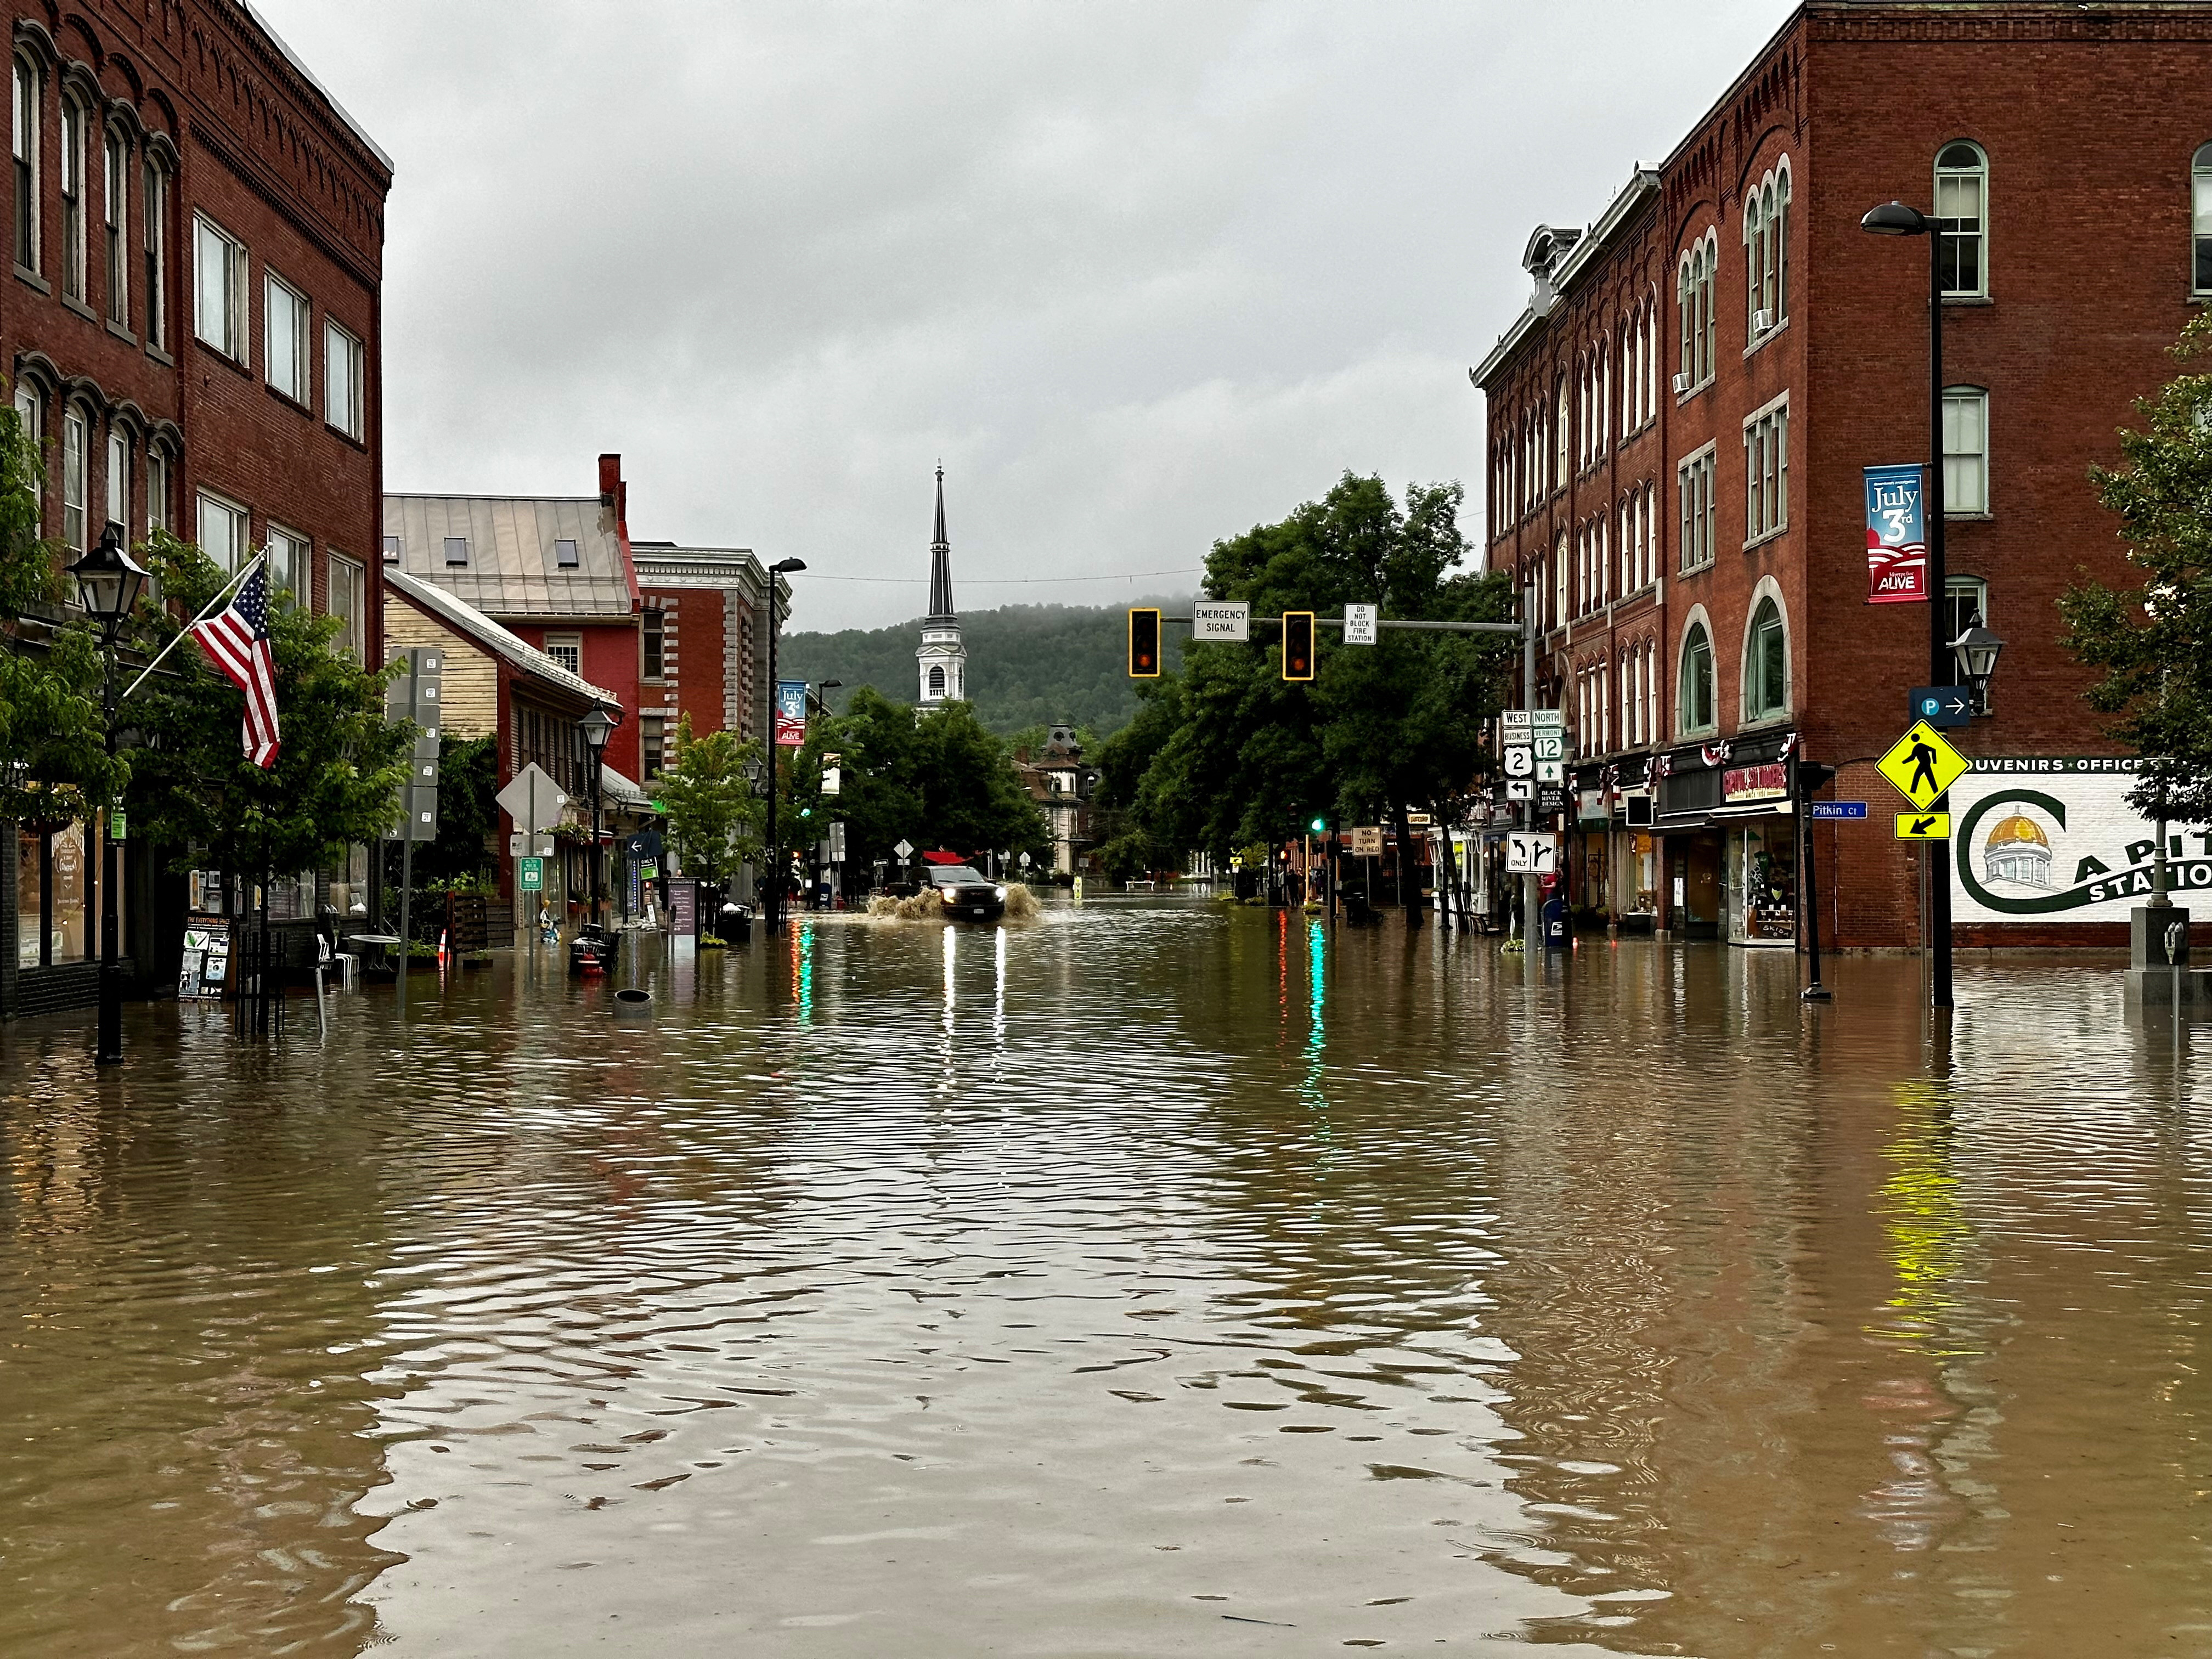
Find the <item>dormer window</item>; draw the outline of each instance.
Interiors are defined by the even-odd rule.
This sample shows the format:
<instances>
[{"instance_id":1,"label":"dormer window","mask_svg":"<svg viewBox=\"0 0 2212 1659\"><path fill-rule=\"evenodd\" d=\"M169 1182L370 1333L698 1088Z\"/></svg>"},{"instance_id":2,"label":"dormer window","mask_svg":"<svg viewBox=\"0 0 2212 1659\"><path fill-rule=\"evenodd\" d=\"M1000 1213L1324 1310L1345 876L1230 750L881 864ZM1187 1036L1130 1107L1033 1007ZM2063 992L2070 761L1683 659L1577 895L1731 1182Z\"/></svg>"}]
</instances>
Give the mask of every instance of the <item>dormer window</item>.
<instances>
[{"instance_id":1,"label":"dormer window","mask_svg":"<svg viewBox=\"0 0 2212 1659\"><path fill-rule=\"evenodd\" d=\"M556 568L566 569L578 568L580 565L579 544L575 539L557 539L554 544Z\"/></svg>"},{"instance_id":2,"label":"dormer window","mask_svg":"<svg viewBox=\"0 0 2212 1659\"><path fill-rule=\"evenodd\" d=\"M443 540L445 564L449 568L465 567L469 564L469 546L466 538L447 538Z\"/></svg>"}]
</instances>

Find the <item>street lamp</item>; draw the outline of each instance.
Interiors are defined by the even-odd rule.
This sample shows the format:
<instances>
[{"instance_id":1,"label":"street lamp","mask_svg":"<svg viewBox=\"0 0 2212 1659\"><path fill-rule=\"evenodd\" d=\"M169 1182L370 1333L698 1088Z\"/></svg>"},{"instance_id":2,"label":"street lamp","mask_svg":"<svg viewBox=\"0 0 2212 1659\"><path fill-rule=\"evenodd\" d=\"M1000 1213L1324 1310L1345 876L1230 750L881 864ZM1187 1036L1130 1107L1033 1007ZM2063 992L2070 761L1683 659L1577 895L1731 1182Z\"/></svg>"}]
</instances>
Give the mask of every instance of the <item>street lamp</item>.
<instances>
[{"instance_id":1,"label":"street lamp","mask_svg":"<svg viewBox=\"0 0 2212 1659\"><path fill-rule=\"evenodd\" d=\"M592 811L592 921L602 926L601 774L603 750L617 723L604 707L595 704L579 721L590 760Z\"/></svg>"},{"instance_id":2,"label":"street lamp","mask_svg":"<svg viewBox=\"0 0 2212 1659\"><path fill-rule=\"evenodd\" d=\"M106 526L97 545L82 555L66 571L76 581L81 607L100 626L105 663L103 694L104 740L110 758L116 753L117 639L120 626L134 608L147 574L124 548L124 526L111 520ZM118 842L111 805L102 843L101 890L101 945L95 1059L100 1065L119 1062L122 1058L118 923L117 906Z\"/></svg>"},{"instance_id":3,"label":"street lamp","mask_svg":"<svg viewBox=\"0 0 2212 1659\"><path fill-rule=\"evenodd\" d=\"M1862 228L1870 234L1895 237L1926 235L1929 245L1929 448L1923 499L1926 526L1930 684L1942 685L1954 665L1944 623L1948 608L1942 437L1942 238L1938 221L1894 200L1869 210L1862 218ZM1942 861L1941 878L1929 880L1930 1001L1933 1006L1948 1009L1953 1006L1951 920L1948 844L1930 842L1923 849L1923 856ZM1930 806L1940 811L1948 806L1947 798L1938 798Z\"/></svg>"},{"instance_id":4,"label":"street lamp","mask_svg":"<svg viewBox=\"0 0 2212 1659\"><path fill-rule=\"evenodd\" d=\"M1977 611L1952 647L1961 683L1972 689L1977 713L1988 714L1987 690L2004 641L1984 626L1980 611Z\"/></svg>"},{"instance_id":5,"label":"street lamp","mask_svg":"<svg viewBox=\"0 0 2212 1659\"><path fill-rule=\"evenodd\" d=\"M776 651L781 609L776 577L807 569L805 562L796 558L786 558L768 568L768 670L771 720L766 744L767 813L765 864L769 881L763 917L769 933L778 932L781 925L782 880L775 814L775 766L777 707Z\"/></svg>"}]
</instances>

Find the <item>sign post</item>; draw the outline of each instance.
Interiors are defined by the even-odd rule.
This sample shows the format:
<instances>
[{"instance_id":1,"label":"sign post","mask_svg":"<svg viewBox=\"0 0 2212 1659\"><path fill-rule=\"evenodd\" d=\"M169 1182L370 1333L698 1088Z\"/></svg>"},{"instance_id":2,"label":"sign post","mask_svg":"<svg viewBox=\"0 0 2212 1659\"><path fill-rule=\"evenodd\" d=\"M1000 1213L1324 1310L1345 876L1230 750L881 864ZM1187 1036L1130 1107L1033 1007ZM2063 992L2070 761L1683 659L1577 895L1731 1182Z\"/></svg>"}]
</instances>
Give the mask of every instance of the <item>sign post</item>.
<instances>
[{"instance_id":1,"label":"sign post","mask_svg":"<svg viewBox=\"0 0 2212 1659\"><path fill-rule=\"evenodd\" d=\"M1927 947L1931 956L1929 994L1931 1006L1952 1007L1948 788L1969 770L1969 763L1925 720L1916 721L1876 763L1883 776L1918 810L1911 817L1899 816L1895 828L1898 839L1923 841L1922 869L1928 883Z\"/></svg>"}]
</instances>

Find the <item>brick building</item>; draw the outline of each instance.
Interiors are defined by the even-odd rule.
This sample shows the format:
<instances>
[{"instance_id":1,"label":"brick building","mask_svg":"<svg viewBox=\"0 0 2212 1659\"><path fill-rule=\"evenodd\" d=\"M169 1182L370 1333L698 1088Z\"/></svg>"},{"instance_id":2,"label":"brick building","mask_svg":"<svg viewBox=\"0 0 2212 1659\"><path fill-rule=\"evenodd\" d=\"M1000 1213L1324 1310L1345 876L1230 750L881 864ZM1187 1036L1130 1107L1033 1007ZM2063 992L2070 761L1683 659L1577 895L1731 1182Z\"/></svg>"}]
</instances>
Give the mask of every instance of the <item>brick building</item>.
<instances>
[{"instance_id":1,"label":"brick building","mask_svg":"<svg viewBox=\"0 0 2212 1659\"><path fill-rule=\"evenodd\" d=\"M227 0L86 1L73 7L10 0L12 164L7 181L14 274L0 296L0 352L14 407L47 453L44 529L73 550L92 544L112 520L137 542L153 527L170 528L232 568L266 543L274 577L305 605L345 617L349 645L368 661L379 653L379 593L369 578L380 497L380 273L391 161L249 8ZM90 1000L97 895L84 824L13 830L0 909L0 1011L12 1013ZM173 972L184 913L181 879L160 872L152 849L138 845L125 856L125 945L145 980Z\"/></svg>"},{"instance_id":2,"label":"brick building","mask_svg":"<svg viewBox=\"0 0 2212 1659\"><path fill-rule=\"evenodd\" d=\"M1797 834L1783 785L1792 751L1843 768L1834 794L1869 803L1868 821L1815 828L1823 935L1848 947L1915 943L1919 872L1888 828L1899 799L1869 764L1908 725L1907 692L1929 677L1926 605L1869 604L1863 468L1928 457L1927 243L1864 234L1862 215L1895 198L1937 216L1944 281L1947 635L1978 611L2007 642L1985 716L1951 735L1978 766L1954 803L1987 798L2007 773L2035 769L2060 813L2020 803L1942 853L1966 944L2108 943L2123 935L2126 899L2008 886L2026 866L1999 855L2008 837L2081 874L2143 862L2150 844L2114 802L2124 777L2081 694L2089 679L2063 648L2055 599L2081 571L2124 581L2123 553L2085 475L2118 455L2115 431L2174 368L2164 352L2212 289L2212 8L2200 4L1890 3L1886 0L1806 0L1663 161L1638 168L1587 228L1538 228L1525 249L1532 301L1472 376L1487 399L1487 561L1530 589L1541 622L1540 700L1566 710L1577 754L1565 812L1575 898L1635 927L1784 945L1798 935Z\"/></svg>"},{"instance_id":3,"label":"brick building","mask_svg":"<svg viewBox=\"0 0 2212 1659\"><path fill-rule=\"evenodd\" d=\"M643 667L647 671L641 691L640 718L658 723L662 751L672 742L678 719L688 714L696 735L729 730L747 742L757 741L768 727L770 694L767 684L766 609L769 578L759 560L750 549L687 547L667 542L632 541L633 557L643 600ZM780 617L788 614L789 585L777 577Z\"/></svg>"}]
</instances>

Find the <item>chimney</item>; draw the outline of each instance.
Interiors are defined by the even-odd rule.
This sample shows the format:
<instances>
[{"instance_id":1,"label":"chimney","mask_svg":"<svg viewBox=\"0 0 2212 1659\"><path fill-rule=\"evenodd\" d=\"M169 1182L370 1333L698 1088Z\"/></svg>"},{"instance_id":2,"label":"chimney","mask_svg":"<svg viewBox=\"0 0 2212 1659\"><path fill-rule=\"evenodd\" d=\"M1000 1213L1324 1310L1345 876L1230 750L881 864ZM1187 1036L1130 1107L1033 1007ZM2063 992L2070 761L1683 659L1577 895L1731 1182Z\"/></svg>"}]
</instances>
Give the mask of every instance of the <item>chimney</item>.
<instances>
[{"instance_id":1,"label":"chimney","mask_svg":"<svg viewBox=\"0 0 2212 1659\"><path fill-rule=\"evenodd\" d=\"M621 457L618 453L602 453L599 458L599 495L602 507L618 508L617 498L623 488Z\"/></svg>"}]
</instances>

